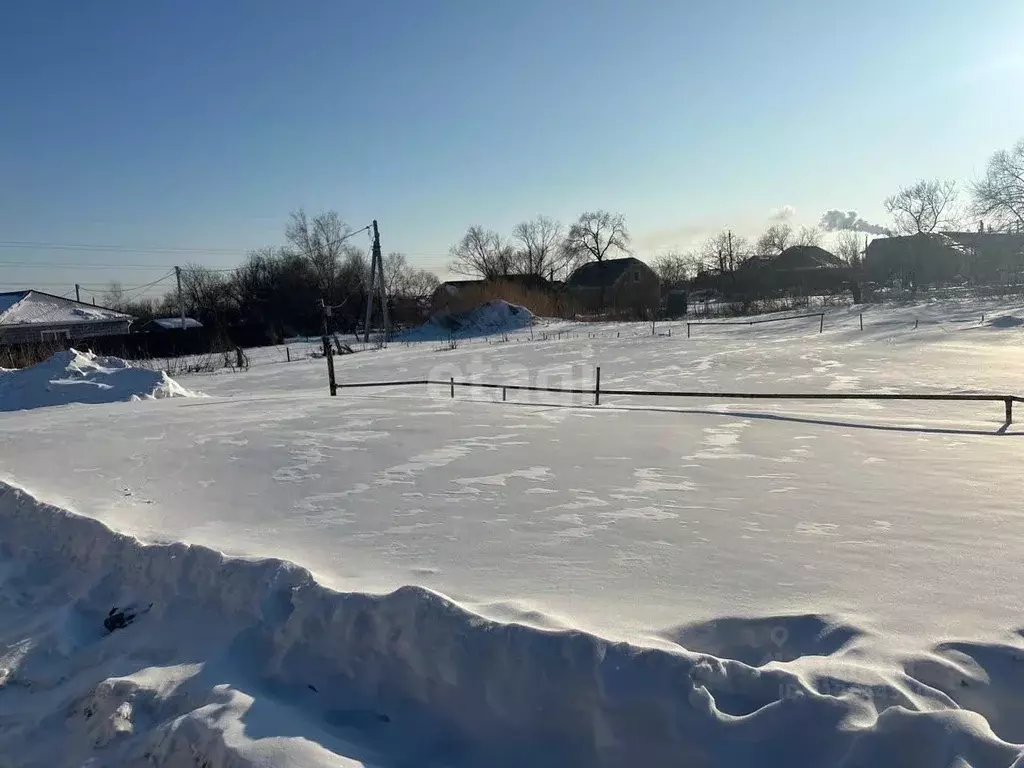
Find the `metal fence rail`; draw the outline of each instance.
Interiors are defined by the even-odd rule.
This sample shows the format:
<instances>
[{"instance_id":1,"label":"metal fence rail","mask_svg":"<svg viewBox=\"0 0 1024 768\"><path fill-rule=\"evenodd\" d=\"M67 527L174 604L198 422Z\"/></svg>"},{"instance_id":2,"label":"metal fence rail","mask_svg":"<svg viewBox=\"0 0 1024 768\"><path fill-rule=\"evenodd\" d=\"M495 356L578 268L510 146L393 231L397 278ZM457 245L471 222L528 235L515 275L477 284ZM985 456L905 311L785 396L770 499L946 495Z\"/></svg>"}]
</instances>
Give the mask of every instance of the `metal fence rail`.
<instances>
[{"instance_id":1,"label":"metal fence rail","mask_svg":"<svg viewBox=\"0 0 1024 768\"><path fill-rule=\"evenodd\" d=\"M743 321L741 320L703 322L687 322L687 338L691 338L691 326L750 326L759 324L779 322L809 318L815 317L819 319L819 333L823 333L825 312L780 317Z\"/></svg>"},{"instance_id":2,"label":"metal fence rail","mask_svg":"<svg viewBox=\"0 0 1024 768\"><path fill-rule=\"evenodd\" d=\"M677 390L601 388L601 370L598 366L595 371L595 382L593 388L579 387L559 387L465 381L421 379L384 382L337 383L337 389L415 386L448 386L451 398L455 397L456 387L496 390L502 390L502 401L506 400L508 391L522 391L593 395L595 405L600 405L601 395L637 397L674 397L700 399L794 400L815 401L823 400L920 401L975 402L1000 402L1004 404L1005 425L1012 424L1013 402L1024 403L1024 397L1014 395L975 393L895 393L883 392L861 393L789 393L713 392Z\"/></svg>"}]
</instances>

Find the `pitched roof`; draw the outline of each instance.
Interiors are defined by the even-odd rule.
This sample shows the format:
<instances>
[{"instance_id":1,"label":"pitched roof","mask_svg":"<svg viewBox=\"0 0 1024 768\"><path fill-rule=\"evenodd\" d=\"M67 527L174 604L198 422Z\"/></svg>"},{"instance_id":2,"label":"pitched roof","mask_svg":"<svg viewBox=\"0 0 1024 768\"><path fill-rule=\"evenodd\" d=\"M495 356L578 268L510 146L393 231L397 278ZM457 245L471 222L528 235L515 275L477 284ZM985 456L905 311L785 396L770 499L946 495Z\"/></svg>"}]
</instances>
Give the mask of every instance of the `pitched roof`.
<instances>
[{"instance_id":1,"label":"pitched roof","mask_svg":"<svg viewBox=\"0 0 1024 768\"><path fill-rule=\"evenodd\" d=\"M958 254L964 256L969 254L967 246L949 234L933 232L929 233L920 232L912 235L894 236L874 239L868 244L865 256L873 259L889 257L895 255L905 255L916 247L925 247L920 244L925 244L929 247L939 249L954 255Z\"/></svg>"},{"instance_id":2,"label":"pitched roof","mask_svg":"<svg viewBox=\"0 0 1024 768\"><path fill-rule=\"evenodd\" d=\"M602 262L592 261L579 266L569 277L566 284L570 287L593 287L610 286L614 284L624 272L636 265L644 263L634 257L626 257L614 259L606 259Z\"/></svg>"},{"instance_id":3,"label":"pitched roof","mask_svg":"<svg viewBox=\"0 0 1024 768\"><path fill-rule=\"evenodd\" d=\"M784 270L813 269L841 267L846 266L840 258L820 247L812 245L798 245L787 248L770 262L770 268Z\"/></svg>"},{"instance_id":4,"label":"pitched roof","mask_svg":"<svg viewBox=\"0 0 1024 768\"><path fill-rule=\"evenodd\" d=\"M117 311L72 300L33 290L0 293L0 326L9 326L29 324L48 324L64 325L125 320L133 320L132 316Z\"/></svg>"},{"instance_id":5,"label":"pitched roof","mask_svg":"<svg viewBox=\"0 0 1024 768\"><path fill-rule=\"evenodd\" d=\"M1011 232L978 232L942 231L940 235L951 240L960 245L967 247L994 248L1010 250L1019 250L1024 249L1024 234Z\"/></svg>"}]
</instances>

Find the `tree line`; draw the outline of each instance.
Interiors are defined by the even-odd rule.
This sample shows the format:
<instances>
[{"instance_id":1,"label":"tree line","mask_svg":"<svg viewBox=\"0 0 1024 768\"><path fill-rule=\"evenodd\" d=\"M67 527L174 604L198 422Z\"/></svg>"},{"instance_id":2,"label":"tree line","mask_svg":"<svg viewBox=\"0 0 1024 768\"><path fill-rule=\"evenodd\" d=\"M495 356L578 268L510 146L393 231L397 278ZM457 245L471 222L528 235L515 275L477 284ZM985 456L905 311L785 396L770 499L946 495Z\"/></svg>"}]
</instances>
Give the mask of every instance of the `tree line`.
<instances>
[{"instance_id":1,"label":"tree line","mask_svg":"<svg viewBox=\"0 0 1024 768\"><path fill-rule=\"evenodd\" d=\"M583 213L567 229L560 221L541 215L513 226L510 238L479 225L471 226L450 251L451 262L448 268L454 273L478 279L497 279L518 275L542 277L549 280L564 280L575 268L588 261L598 261L631 254L629 232L623 215L599 210Z\"/></svg>"},{"instance_id":2,"label":"tree line","mask_svg":"<svg viewBox=\"0 0 1024 768\"><path fill-rule=\"evenodd\" d=\"M350 240L354 230L335 211L326 211L311 216L302 210L292 213L285 231L286 244L252 250L238 268L227 270L212 269L198 264L186 264L181 271L182 303L186 315L214 328L243 325L263 328L270 341L293 335L317 334L321 327L321 299L332 307L333 326L339 330L352 330L360 324L370 284L370 266L367 254ZM432 272L411 266L405 254L395 252L383 257L383 283L389 303L400 315L403 302L413 304L430 296L440 282ZM120 288L114 284L108 292L107 304L144 320L161 316L177 316L180 310L176 288L156 301L126 301Z\"/></svg>"},{"instance_id":3,"label":"tree line","mask_svg":"<svg viewBox=\"0 0 1024 768\"><path fill-rule=\"evenodd\" d=\"M988 232L1024 232L1024 141L1023 137L1011 148L998 151L991 156L982 177L964 185L947 178L920 180L902 187L883 201L883 206L893 221L889 227L869 223L859 218L854 211L828 211L822 216L818 226L795 228L785 221L773 223L756 239L748 240L725 230L710 237L696 249L687 252L671 251L657 256L652 263L666 289L683 288L694 278L707 274L728 275L753 260L770 258L795 245L821 245L824 232L835 232L837 237L829 249L848 266L859 267L866 245L865 235L910 235L969 229L984 225Z\"/></svg>"},{"instance_id":4,"label":"tree line","mask_svg":"<svg viewBox=\"0 0 1024 768\"><path fill-rule=\"evenodd\" d=\"M189 263L181 270L184 313L214 327L238 324L264 327L269 338L316 333L320 326L320 299L332 305L335 325L344 331L359 325L369 286L369 262L366 253L350 239L353 229L333 210L310 216L301 209L291 214L285 229L285 244L253 250L238 268L223 271ZM667 290L684 287L697 276L733 274L753 260L771 259L793 245L820 246L824 232L837 233L831 249L845 264L858 267L865 245L864 234L908 235L966 228L973 218L983 220L989 232L1024 231L1024 137L1012 147L992 154L982 177L964 186L950 179L921 180L900 188L882 202L892 219L891 228L866 222L853 211L827 211L817 227L794 227L785 219L772 223L757 238L747 239L725 228L690 251L672 251L658 255L652 263ZM580 264L631 254L631 237L623 214L598 210L582 213L569 227L543 214L515 225L507 236L482 226L470 226L450 251L452 273L488 280L522 274L563 281ZM422 303L440 283L433 273L413 267L402 252L384 256L384 286L392 308ZM115 283L111 285L105 303L142 319L179 314L176 290L155 301L129 300Z\"/></svg>"}]
</instances>

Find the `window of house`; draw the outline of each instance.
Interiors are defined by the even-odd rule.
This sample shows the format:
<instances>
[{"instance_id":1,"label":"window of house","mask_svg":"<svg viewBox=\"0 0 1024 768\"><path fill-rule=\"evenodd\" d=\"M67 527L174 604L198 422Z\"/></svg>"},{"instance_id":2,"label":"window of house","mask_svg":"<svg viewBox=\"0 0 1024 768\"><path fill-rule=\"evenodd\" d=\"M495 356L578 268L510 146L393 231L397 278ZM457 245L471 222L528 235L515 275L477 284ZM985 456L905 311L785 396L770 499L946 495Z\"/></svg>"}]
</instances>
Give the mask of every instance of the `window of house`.
<instances>
[{"instance_id":1,"label":"window of house","mask_svg":"<svg viewBox=\"0 0 1024 768\"><path fill-rule=\"evenodd\" d=\"M641 278L641 274L639 270L635 270L637 271L634 271L634 282L639 282Z\"/></svg>"},{"instance_id":2,"label":"window of house","mask_svg":"<svg viewBox=\"0 0 1024 768\"><path fill-rule=\"evenodd\" d=\"M47 330L41 331L41 341L54 341L70 339L70 332L66 328L61 330Z\"/></svg>"}]
</instances>

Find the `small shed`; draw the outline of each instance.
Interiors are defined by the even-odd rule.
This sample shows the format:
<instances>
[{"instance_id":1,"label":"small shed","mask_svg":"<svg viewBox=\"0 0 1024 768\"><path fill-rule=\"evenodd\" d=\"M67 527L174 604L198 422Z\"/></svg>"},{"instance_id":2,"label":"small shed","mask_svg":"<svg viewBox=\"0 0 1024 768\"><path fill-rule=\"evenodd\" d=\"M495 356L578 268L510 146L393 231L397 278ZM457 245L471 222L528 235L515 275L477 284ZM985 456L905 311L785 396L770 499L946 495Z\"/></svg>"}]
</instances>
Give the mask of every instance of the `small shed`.
<instances>
[{"instance_id":1,"label":"small shed","mask_svg":"<svg viewBox=\"0 0 1024 768\"><path fill-rule=\"evenodd\" d=\"M526 306L536 314L544 314L553 297L558 293L553 284L542 276L533 274L514 274L482 279L451 280L443 283L434 291L430 301L432 313L465 311L485 302L495 300L503 300L513 304Z\"/></svg>"}]
</instances>

